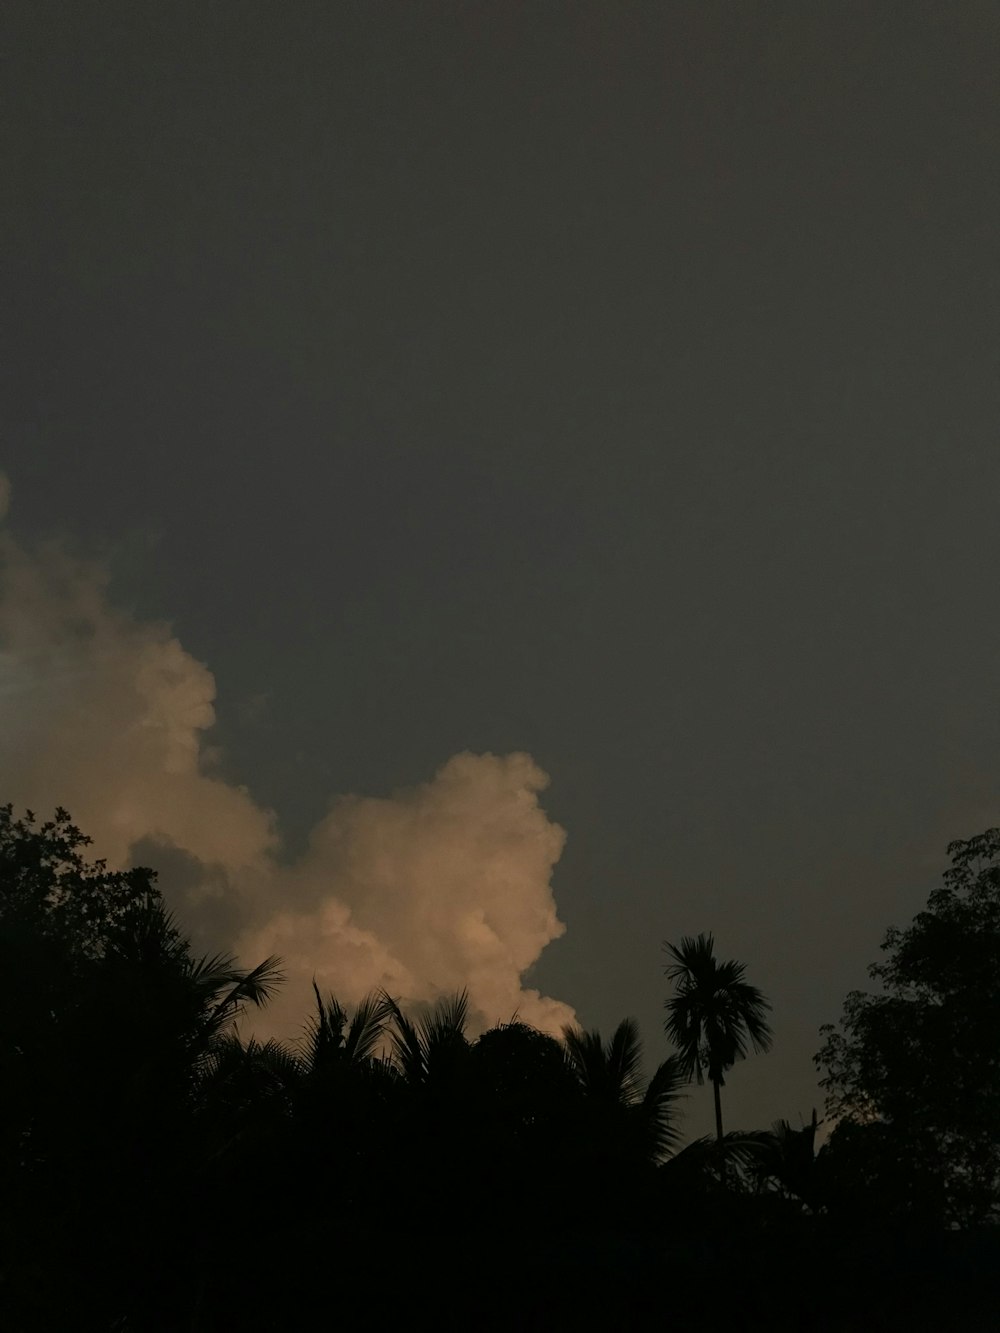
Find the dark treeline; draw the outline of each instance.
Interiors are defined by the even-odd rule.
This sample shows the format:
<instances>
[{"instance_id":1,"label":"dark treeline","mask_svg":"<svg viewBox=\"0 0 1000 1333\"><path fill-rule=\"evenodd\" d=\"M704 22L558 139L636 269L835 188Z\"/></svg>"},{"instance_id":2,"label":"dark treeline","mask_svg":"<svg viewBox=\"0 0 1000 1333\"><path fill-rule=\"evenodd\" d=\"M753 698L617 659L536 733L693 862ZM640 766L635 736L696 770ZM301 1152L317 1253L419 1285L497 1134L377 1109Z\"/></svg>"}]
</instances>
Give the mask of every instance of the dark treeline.
<instances>
[{"instance_id":1,"label":"dark treeline","mask_svg":"<svg viewBox=\"0 0 1000 1333\"><path fill-rule=\"evenodd\" d=\"M276 958L246 970L226 956L196 958L164 907L150 869L115 872L86 859L87 841L63 810L44 825L0 807L0 1327L6 1330L198 1331L410 1326L452 1329L711 1328L824 1329L995 1328L1000 1156L1000 831L953 845L944 884L907 930L888 932L873 994L852 993L818 1056L834 1130L820 1146L819 1121L728 1133L723 1122L725 1076L741 1057L769 1048L768 1003L738 962L717 959L710 934L666 945L665 1029L675 1051L646 1078L636 1024L626 1018L611 1035L569 1030L559 1042L514 1020L471 1037L464 994L412 1011L380 993L349 1010L320 991L297 1044L242 1037L238 1020L268 1000L282 979ZM680 1099L702 1080L712 1087L717 1133L684 1146L679 1127Z\"/></svg>"}]
</instances>

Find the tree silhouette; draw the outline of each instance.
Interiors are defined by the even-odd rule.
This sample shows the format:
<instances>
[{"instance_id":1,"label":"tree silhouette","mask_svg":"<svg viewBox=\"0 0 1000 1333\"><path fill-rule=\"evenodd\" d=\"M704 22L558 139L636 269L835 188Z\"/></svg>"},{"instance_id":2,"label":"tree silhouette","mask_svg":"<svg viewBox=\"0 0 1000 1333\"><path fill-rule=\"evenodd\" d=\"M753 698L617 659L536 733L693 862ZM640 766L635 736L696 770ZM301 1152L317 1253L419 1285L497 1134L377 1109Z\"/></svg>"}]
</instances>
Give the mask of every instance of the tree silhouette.
<instances>
[{"instance_id":1,"label":"tree silhouette","mask_svg":"<svg viewBox=\"0 0 1000 1333\"><path fill-rule=\"evenodd\" d=\"M400 1074L411 1087L425 1087L452 1076L467 1056L469 1045L465 1035L469 1007L468 992L464 991L440 998L433 1007L421 1011L412 1019L405 1014L395 1000L385 995L384 1000L390 1021L388 1028L393 1060Z\"/></svg>"},{"instance_id":2,"label":"tree silhouette","mask_svg":"<svg viewBox=\"0 0 1000 1333\"><path fill-rule=\"evenodd\" d=\"M0 1193L3 1197L0 1272L0 1318L4 1326L110 1328L117 1320L152 1329L181 1315L190 1294L182 1282L158 1292L167 1268L193 1275L202 1233L189 1221L212 1150L232 1132L208 1133L209 1120L200 1114L217 1051L246 1007L264 1004L280 978L275 959L246 971L225 955L197 959L164 907L150 869L109 872L103 862L85 860L87 841L62 810L41 826L29 814L18 821L9 806L0 808L0 1075L6 1092L0 1108Z\"/></svg>"},{"instance_id":3,"label":"tree silhouette","mask_svg":"<svg viewBox=\"0 0 1000 1333\"><path fill-rule=\"evenodd\" d=\"M386 1033L387 1022L396 1010L392 1002L385 994L372 994L364 997L351 1015L332 994L324 999L314 981L313 988L318 1011L310 1019L305 1039L301 1044L303 1058L309 1071L316 1074L328 1068L360 1068L378 1056Z\"/></svg>"},{"instance_id":4,"label":"tree silhouette","mask_svg":"<svg viewBox=\"0 0 1000 1333\"><path fill-rule=\"evenodd\" d=\"M155 872L142 866L122 872L109 871L104 861L87 862L83 851L92 843L72 822L68 811L58 808L53 819L39 825L30 810L21 818L15 818L11 803L0 807L0 926L7 941L17 932L24 940L44 941L62 948L68 964L102 957L114 931L128 912L151 897L158 899Z\"/></svg>"},{"instance_id":5,"label":"tree silhouette","mask_svg":"<svg viewBox=\"0 0 1000 1333\"><path fill-rule=\"evenodd\" d=\"M590 1115L590 1131L604 1138L614 1151L639 1162L658 1163L679 1141L675 1107L686 1079L679 1059L673 1056L661 1063L645 1085L642 1076L642 1048L636 1023L628 1017L620 1023L609 1041L604 1043L599 1032L567 1027L563 1032L568 1063Z\"/></svg>"},{"instance_id":6,"label":"tree silhouette","mask_svg":"<svg viewBox=\"0 0 1000 1333\"><path fill-rule=\"evenodd\" d=\"M62 811L45 825L0 810L0 1323L22 1333L72 1327L84 1333L307 1327L320 1310L363 1323L377 1301L380 1322L431 1322L443 1329L509 1327L641 1326L670 1287L675 1318L704 1320L704 1288L725 1271L725 1290L713 1290L709 1327L809 1328L815 1297L807 1275L825 1258L852 1276L843 1291L865 1290L865 1319L893 1323L903 1288L913 1310L947 1327L957 1274L976 1299L994 1251L946 1250L945 1223L987 1220L997 1200L995 1021L1000 950L1000 832L955 845L946 885L906 932L889 932L886 961L875 971L885 994L849 997L842 1029L827 1032L827 1083L840 1123L816 1155L817 1117L798 1131L779 1121L771 1133L723 1132L719 1087L735 1060L770 1043L766 1001L738 963L717 961L711 935L671 945L666 1027L679 1049L646 1079L637 1024L626 1018L605 1042L599 1032L568 1028L560 1041L513 1019L476 1036L465 991L411 1008L379 992L350 1007L314 986L315 1008L298 1043L241 1034L241 1020L266 1003L281 978L275 958L245 969L227 954L196 958L146 870L118 874L85 859L86 840ZM677 1103L690 1076L714 1082L717 1133L681 1146ZM935 1269L950 1276L936 1305L917 1281ZM849 1326L847 1305L832 1291L829 1329ZM246 1280L249 1236L263 1261ZM773 1282L773 1254L784 1256L782 1283ZM529 1227L532 1243L508 1249Z\"/></svg>"},{"instance_id":7,"label":"tree silhouette","mask_svg":"<svg viewBox=\"0 0 1000 1333\"><path fill-rule=\"evenodd\" d=\"M785 1118L775 1121L769 1134L763 1136L764 1146L756 1166L756 1173L760 1185L778 1192L785 1199L797 1200L808 1208L818 1207L816 1172L815 1138L820 1123L813 1108L811 1120L796 1130Z\"/></svg>"},{"instance_id":8,"label":"tree silhouette","mask_svg":"<svg viewBox=\"0 0 1000 1333\"><path fill-rule=\"evenodd\" d=\"M327 1172L346 1205L350 1200L358 1221L369 1215L371 1197L392 1154L379 1150L396 1141L406 1108L402 1095L412 1092L382 1052L389 1039L388 1025L393 1016L393 1003L383 994L368 994L350 1011L331 994L324 998L314 984L316 1010L297 1049L301 1072L296 1108L300 1149L312 1172Z\"/></svg>"},{"instance_id":9,"label":"tree silhouette","mask_svg":"<svg viewBox=\"0 0 1000 1333\"><path fill-rule=\"evenodd\" d=\"M860 1146L888 1134L926 1184L925 1198L946 1196L944 1217L964 1225L993 1215L1000 1201L1000 1063L997 1058L997 1024L1000 1013L1000 829L991 829L978 836L949 844L950 865L942 886L931 893L926 907L905 930L890 928L882 944L885 959L868 970L881 989L875 993L853 992L846 998L840 1027L824 1026L825 1044L816 1057L831 1114L858 1127L859 1133L835 1135L843 1158L849 1145L859 1164L865 1159ZM859 1132L875 1122L884 1126L880 1134Z\"/></svg>"},{"instance_id":10,"label":"tree silhouette","mask_svg":"<svg viewBox=\"0 0 1000 1333\"><path fill-rule=\"evenodd\" d=\"M714 936L701 934L696 938L684 937L678 947L665 941L664 948L674 960L665 969L667 978L675 983L676 993L666 1001L665 1032L678 1048L683 1073L702 1083L706 1074L713 1085L717 1141L721 1144L724 1137L720 1093L726 1071L748 1054L748 1046L761 1053L771 1048L771 1031L764 1015L771 1007L760 990L745 980L745 965L734 960L721 962L714 957Z\"/></svg>"}]
</instances>

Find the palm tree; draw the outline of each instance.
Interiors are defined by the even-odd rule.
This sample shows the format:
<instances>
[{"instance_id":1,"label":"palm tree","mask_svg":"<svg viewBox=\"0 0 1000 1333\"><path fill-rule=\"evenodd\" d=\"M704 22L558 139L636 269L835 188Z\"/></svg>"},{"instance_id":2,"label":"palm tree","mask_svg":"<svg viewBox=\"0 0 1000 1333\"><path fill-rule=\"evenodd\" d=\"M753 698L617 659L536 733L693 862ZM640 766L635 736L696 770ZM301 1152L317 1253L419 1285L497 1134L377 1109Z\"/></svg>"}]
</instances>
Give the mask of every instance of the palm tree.
<instances>
[{"instance_id":1,"label":"palm tree","mask_svg":"<svg viewBox=\"0 0 1000 1333\"><path fill-rule=\"evenodd\" d=\"M216 1042L232 1033L248 1007L264 1008L284 979L279 958L271 956L250 970L239 967L228 953L197 957L190 953L190 945L159 898L151 895L128 909L106 945L103 962L107 994L120 995L119 1008L131 1010L143 1029L147 1045L161 1024L163 1037L183 1051L195 1073L208 1058Z\"/></svg>"},{"instance_id":2,"label":"palm tree","mask_svg":"<svg viewBox=\"0 0 1000 1333\"><path fill-rule=\"evenodd\" d=\"M703 1136L689 1142L660 1166L660 1174L676 1197L677 1191L694 1190L699 1192L725 1182L734 1173L736 1177L755 1182L760 1181L764 1162L770 1159L773 1148L773 1135L765 1132L728 1131L720 1142L715 1136Z\"/></svg>"},{"instance_id":3,"label":"palm tree","mask_svg":"<svg viewBox=\"0 0 1000 1333\"><path fill-rule=\"evenodd\" d=\"M389 1036L394 1064L399 1073L410 1087L417 1088L451 1075L468 1054L469 1044L465 1035L469 1007L468 992L463 991L440 998L433 1008L411 1019L404 1015L397 1002L384 995L383 1000L390 1023Z\"/></svg>"},{"instance_id":4,"label":"palm tree","mask_svg":"<svg viewBox=\"0 0 1000 1333\"><path fill-rule=\"evenodd\" d=\"M770 1133L765 1136L767 1146L758 1164L758 1180L761 1188L769 1188L811 1209L815 1204L816 1162L815 1139L820 1124L814 1107L810 1122L795 1130L785 1118L774 1122Z\"/></svg>"},{"instance_id":5,"label":"palm tree","mask_svg":"<svg viewBox=\"0 0 1000 1333\"><path fill-rule=\"evenodd\" d=\"M393 1012L392 1002L384 994L369 994L362 999L351 1015L331 993L325 1000L314 981L313 986L318 1011L310 1020L301 1047L302 1057L313 1078L335 1069L362 1069L376 1059L385 1036L386 1024Z\"/></svg>"},{"instance_id":6,"label":"palm tree","mask_svg":"<svg viewBox=\"0 0 1000 1333\"><path fill-rule=\"evenodd\" d=\"M388 1022L393 1014L392 1002L381 993L365 995L351 1012L331 994L324 998L314 982L316 1009L296 1050L302 1071L297 1114L306 1137L318 1132L331 1150L343 1153L350 1149L356 1160L363 1146L382 1123L393 1095L393 1085L400 1083L398 1073L381 1049L389 1043Z\"/></svg>"},{"instance_id":7,"label":"palm tree","mask_svg":"<svg viewBox=\"0 0 1000 1333\"><path fill-rule=\"evenodd\" d=\"M683 1095L680 1090L685 1079L681 1061L674 1056L660 1064L645 1087L641 1076L642 1050L636 1022L628 1017L620 1023L609 1042L603 1043L599 1032L566 1027L564 1037L567 1063L588 1107L605 1131L612 1131L626 1151L649 1163L660 1162L677 1143L680 1135L674 1120L676 1102Z\"/></svg>"},{"instance_id":8,"label":"palm tree","mask_svg":"<svg viewBox=\"0 0 1000 1333\"><path fill-rule=\"evenodd\" d=\"M721 962L714 957L714 940L711 934L682 938L679 947L665 941L664 948L674 961L665 968L667 978L676 984L676 993L665 1002L667 1017L664 1026L667 1035L678 1048L681 1067L689 1079L693 1074L700 1085L706 1074L713 1084L717 1142L724 1142L720 1091L726 1071L748 1054L748 1045L762 1053L771 1046L771 1030L764 1015L771 1007L760 990L745 980L745 965L735 960Z\"/></svg>"}]
</instances>

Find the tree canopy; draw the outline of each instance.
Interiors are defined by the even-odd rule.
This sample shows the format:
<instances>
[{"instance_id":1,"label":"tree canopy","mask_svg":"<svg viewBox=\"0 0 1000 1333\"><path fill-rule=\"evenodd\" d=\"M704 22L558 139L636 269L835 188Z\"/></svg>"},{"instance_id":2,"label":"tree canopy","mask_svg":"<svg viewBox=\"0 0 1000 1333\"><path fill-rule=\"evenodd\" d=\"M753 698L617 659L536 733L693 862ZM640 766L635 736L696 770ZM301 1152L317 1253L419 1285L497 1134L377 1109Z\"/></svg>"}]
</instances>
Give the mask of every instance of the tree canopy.
<instances>
[{"instance_id":1,"label":"tree canopy","mask_svg":"<svg viewBox=\"0 0 1000 1333\"><path fill-rule=\"evenodd\" d=\"M907 932L889 932L881 997L850 997L842 1029L827 1032L828 1083L838 1123L832 1142L816 1154L817 1123L724 1133L682 1145L680 1118L684 1083L703 1071L718 1089L735 1059L770 1044L764 996L747 982L743 964L716 960L711 935L685 940L672 953L677 992L667 1009L680 1050L648 1068L635 1022L625 1018L609 1036L573 1027L557 1039L515 1021L476 1034L464 991L421 1006L378 991L350 1006L314 987L314 1010L294 1043L248 1037L239 1020L267 1003L282 978L277 958L245 967L226 954L198 958L164 906L151 869L114 872L87 857L88 842L63 810L44 824L0 807L0 1326L24 1333L70 1328L85 1333L224 1333L244 1326L274 1333L319 1322L428 1324L441 1329L638 1327L662 1311L664 1290L678 1326L808 1328L809 1273L825 1262L854 1267L849 1292L873 1326L898 1326L902 1309L930 1316L943 1328L954 1311L945 1225L983 1220L995 1186L995 1011L1000 835L956 845L945 886ZM940 1291L909 1276L906 1302L886 1279L909 1263L911 1251L857 1250L854 1232L866 1209L899 1236L914 1219L936 1236ZM935 1087L935 1068L953 1080L948 1090Z\"/></svg>"},{"instance_id":2,"label":"tree canopy","mask_svg":"<svg viewBox=\"0 0 1000 1333\"><path fill-rule=\"evenodd\" d=\"M839 1025L824 1027L825 1043L816 1058L828 1096L828 1112L841 1122L833 1138L845 1154L849 1148L887 1206L909 1212L918 1206L960 1224L994 1215L1000 1192L1000 829L991 829L978 836L949 844L950 866L923 909L906 929L889 928L882 945L884 958L869 969L878 991L849 993ZM906 1183L906 1193L887 1191L890 1172ZM862 1149L866 1140L881 1145L876 1153Z\"/></svg>"}]
</instances>

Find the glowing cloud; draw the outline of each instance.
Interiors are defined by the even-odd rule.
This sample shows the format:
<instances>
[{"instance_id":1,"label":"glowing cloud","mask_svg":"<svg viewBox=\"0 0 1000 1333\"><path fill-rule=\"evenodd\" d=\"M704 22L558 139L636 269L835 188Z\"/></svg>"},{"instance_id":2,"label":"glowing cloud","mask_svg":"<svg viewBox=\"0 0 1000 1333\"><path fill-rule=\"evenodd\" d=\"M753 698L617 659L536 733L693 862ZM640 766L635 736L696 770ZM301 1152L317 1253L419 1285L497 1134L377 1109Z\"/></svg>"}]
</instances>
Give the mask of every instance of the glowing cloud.
<instances>
[{"instance_id":1,"label":"glowing cloud","mask_svg":"<svg viewBox=\"0 0 1000 1333\"><path fill-rule=\"evenodd\" d=\"M380 985L406 1000L428 999L465 985L482 1022L491 1023L514 1015L552 1032L574 1019L572 1009L521 984L547 943L562 934L549 881L566 836L544 813L537 798L549 780L528 755L456 754L429 782L386 798L344 797L334 801L297 864L279 864L276 819L241 788L214 775L204 736L214 723L215 681L209 669L191 658L166 625L138 621L111 606L102 569L54 546L28 553L7 534L0 534L0 798L45 812L62 803L113 865L144 861L160 869L165 893L197 940L236 948L247 963L274 951L284 956L290 981L264 1025L289 1036L300 1028L310 1004L311 979L350 1003ZM0 478L0 509L10 490Z\"/></svg>"},{"instance_id":2,"label":"glowing cloud","mask_svg":"<svg viewBox=\"0 0 1000 1333\"><path fill-rule=\"evenodd\" d=\"M555 1032L574 1017L567 1006L521 987L521 978L549 942L563 933L548 882L564 843L564 832L547 818L536 798L548 780L527 754L501 756L462 754L452 757L430 782L387 799L350 797L337 801L315 830L302 862L282 874L282 900L295 905L241 939L241 952L250 958L273 948L282 954L292 978L304 983L315 973L318 984L353 998L378 985L406 999L423 999L467 985L475 1006L487 1022L508 1020L517 1012L523 1020Z\"/></svg>"}]
</instances>

